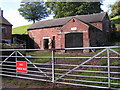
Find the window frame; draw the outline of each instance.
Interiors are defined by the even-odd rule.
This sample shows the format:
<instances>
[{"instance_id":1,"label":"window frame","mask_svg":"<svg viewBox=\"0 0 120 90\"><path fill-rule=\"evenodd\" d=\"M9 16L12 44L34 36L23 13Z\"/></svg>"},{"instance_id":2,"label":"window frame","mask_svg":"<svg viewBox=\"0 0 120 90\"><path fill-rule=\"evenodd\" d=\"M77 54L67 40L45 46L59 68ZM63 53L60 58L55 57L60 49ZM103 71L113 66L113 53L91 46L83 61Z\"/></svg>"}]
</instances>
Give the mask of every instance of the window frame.
<instances>
[{"instance_id":1,"label":"window frame","mask_svg":"<svg viewBox=\"0 0 120 90\"><path fill-rule=\"evenodd\" d=\"M7 32L7 31L6 27L1 27L2 30L2 34L6 34Z\"/></svg>"}]
</instances>

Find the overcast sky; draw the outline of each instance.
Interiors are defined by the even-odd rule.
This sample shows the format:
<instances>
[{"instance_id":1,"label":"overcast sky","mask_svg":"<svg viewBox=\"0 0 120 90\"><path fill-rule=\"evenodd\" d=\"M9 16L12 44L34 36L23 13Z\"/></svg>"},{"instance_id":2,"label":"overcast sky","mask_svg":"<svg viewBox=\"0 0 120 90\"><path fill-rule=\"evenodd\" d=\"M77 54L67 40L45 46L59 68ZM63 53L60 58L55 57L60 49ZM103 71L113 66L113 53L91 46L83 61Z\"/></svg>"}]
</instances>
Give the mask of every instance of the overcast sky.
<instances>
[{"instance_id":1,"label":"overcast sky","mask_svg":"<svg viewBox=\"0 0 120 90\"><path fill-rule=\"evenodd\" d=\"M18 9L20 6L20 4L21 0L0 0L0 7L3 11L4 9L4 14L3 14L6 19L12 24L13 24L13 27L16 27L25 25L32 24L32 22L29 22L26 20L19 14ZM118 0L104 0L103 5L101 8L106 12L107 10L108 12L109 7L108 9L108 5L113 4ZM49 17L45 19L52 19L52 16Z\"/></svg>"}]
</instances>

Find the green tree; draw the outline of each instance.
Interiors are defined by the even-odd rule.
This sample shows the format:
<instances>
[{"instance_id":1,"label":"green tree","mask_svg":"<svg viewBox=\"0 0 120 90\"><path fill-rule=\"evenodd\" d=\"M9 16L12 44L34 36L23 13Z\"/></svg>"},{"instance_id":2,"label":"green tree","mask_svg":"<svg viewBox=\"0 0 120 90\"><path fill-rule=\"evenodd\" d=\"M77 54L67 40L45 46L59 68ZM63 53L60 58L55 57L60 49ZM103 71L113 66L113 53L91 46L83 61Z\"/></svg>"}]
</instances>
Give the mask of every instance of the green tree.
<instances>
[{"instance_id":1,"label":"green tree","mask_svg":"<svg viewBox=\"0 0 120 90\"><path fill-rule=\"evenodd\" d=\"M117 1L115 4L111 5L110 5L112 13L110 15L111 19L112 18L116 16L120 15L120 1Z\"/></svg>"},{"instance_id":2,"label":"green tree","mask_svg":"<svg viewBox=\"0 0 120 90\"><path fill-rule=\"evenodd\" d=\"M66 17L69 16L80 15L91 14L95 13L99 13L103 10L99 7L103 4L100 2L47 2L45 3L48 8L49 8L49 12L54 14L55 15L54 18Z\"/></svg>"},{"instance_id":3,"label":"green tree","mask_svg":"<svg viewBox=\"0 0 120 90\"><path fill-rule=\"evenodd\" d=\"M29 21L33 21L34 24L36 22L34 21L38 21L42 19L43 19L48 16L47 9L44 4L43 2L25 2L21 4L19 9L18 10L20 14L21 15L26 19Z\"/></svg>"}]
</instances>

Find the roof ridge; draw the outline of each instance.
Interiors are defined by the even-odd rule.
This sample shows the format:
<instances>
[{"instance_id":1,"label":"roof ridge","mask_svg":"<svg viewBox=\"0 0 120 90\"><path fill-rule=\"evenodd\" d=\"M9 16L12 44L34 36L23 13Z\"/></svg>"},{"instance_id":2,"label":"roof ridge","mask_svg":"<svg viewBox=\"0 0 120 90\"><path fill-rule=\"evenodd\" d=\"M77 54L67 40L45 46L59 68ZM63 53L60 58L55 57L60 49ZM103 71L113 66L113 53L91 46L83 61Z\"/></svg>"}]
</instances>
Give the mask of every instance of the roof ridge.
<instances>
[{"instance_id":1,"label":"roof ridge","mask_svg":"<svg viewBox=\"0 0 120 90\"><path fill-rule=\"evenodd\" d=\"M1 24L9 25L12 25L7 19L2 16L0 16L0 19L3 19L1 20L0 21Z\"/></svg>"},{"instance_id":2,"label":"roof ridge","mask_svg":"<svg viewBox=\"0 0 120 90\"><path fill-rule=\"evenodd\" d=\"M103 19L106 13L107 12L101 12L103 13L98 13L85 15L81 15L71 16L59 18L52 19L39 21L34 24L30 27L29 26L29 31L31 29L40 28L44 28L53 27L62 26L71 19L73 18L77 18L79 20L85 22L83 23L87 22L85 23L96 22L101 22Z\"/></svg>"},{"instance_id":3,"label":"roof ridge","mask_svg":"<svg viewBox=\"0 0 120 90\"><path fill-rule=\"evenodd\" d=\"M71 16L71 18L75 17L84 16L89 16L101 14L107 13L108 12L104 12L100 13L96 13L83 15L70 16L66 17L56 18L45 20L40 20L40 22L45 21L56 20L61 19L70 18ZM38 20L38 22L39 22L39 21Z\"/></svg>"},{"instance_id":4,"label":"roof ridge","mask_svg":"<svg viewBox=\"0 0 120 90\"><path fill-rule=\"evenodd\" d=\"M42 21L58 20L58 19L65 19L65 18L69 18L74 16L62 17L61 18L53 18L54 19L42 20L40 22L42 22ZM39 21L38 22L39 22Z\"/></svg>"},{"instance_id":5,"label":"roof ridge","mask_svg":"<svg viewBox=\"0 0 120 90\"><path fill-rule=\"evenodd\" d=\"M103 20L105 16L107 13L107 12L102 13L104 14L102 18L102 20Z\"/></svg>"}]
</instances>

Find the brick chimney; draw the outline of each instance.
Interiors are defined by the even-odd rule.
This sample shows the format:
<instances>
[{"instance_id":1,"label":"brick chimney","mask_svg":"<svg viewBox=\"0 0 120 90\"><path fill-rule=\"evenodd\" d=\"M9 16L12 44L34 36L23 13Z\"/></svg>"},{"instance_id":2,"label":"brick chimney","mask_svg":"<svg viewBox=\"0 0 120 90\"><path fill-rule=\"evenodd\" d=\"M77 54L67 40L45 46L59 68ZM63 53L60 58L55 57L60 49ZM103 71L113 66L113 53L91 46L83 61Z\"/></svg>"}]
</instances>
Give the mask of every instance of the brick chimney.
<instances>
[{"instance_id":1,"label":"brick chimney","mask_svg":"<svg viewBox=\"0 0 120 90\"><path fill-rule=\"evenodd\" d=\"M3 16L3 10L0 9L0 16L4 17Z\"/></svg>"}]
</instances>

